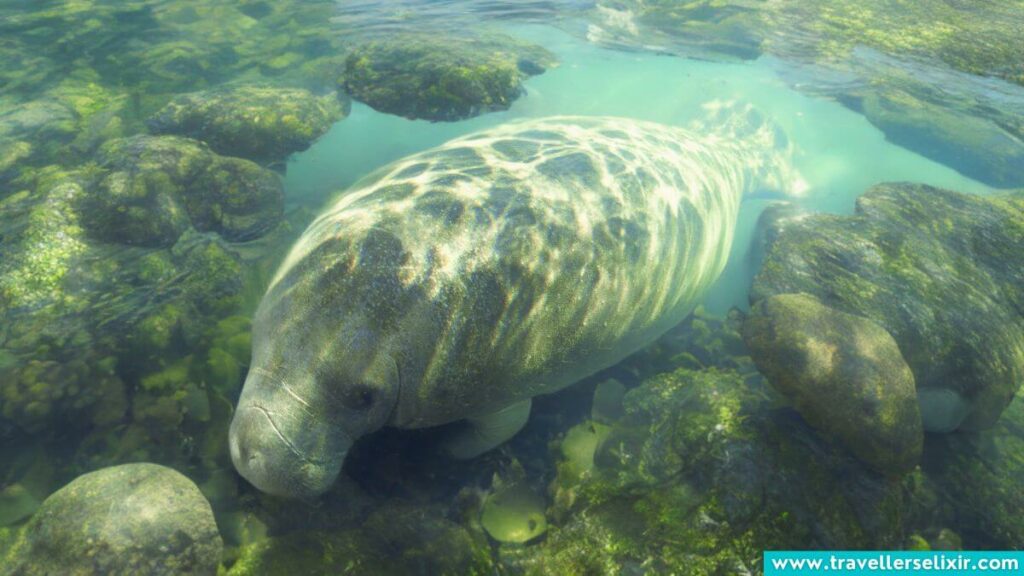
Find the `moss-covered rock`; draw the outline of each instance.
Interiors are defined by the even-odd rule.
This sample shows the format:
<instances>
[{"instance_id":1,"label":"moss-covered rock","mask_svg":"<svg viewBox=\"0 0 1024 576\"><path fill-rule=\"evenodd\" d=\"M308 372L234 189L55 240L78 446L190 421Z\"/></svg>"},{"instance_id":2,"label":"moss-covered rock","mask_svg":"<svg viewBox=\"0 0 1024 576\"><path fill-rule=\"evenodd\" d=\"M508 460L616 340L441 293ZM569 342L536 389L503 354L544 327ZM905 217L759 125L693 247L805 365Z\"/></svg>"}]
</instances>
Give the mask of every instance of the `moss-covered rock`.
<instances>
[{"instance_id":1,"label":"moss-covered rock","mask_svg":"<svg viewBox=\"0 0 1024 576\"><path fill-rule=\"evenodd\" d=\"M871 89L847 94L841 101L862 114L885 134L887 140L954 168L965 175L996 187L1009 188L1024 186L1024 145L1021 138L1023 132L1007 125L1013 122L1024 122L1024 117L1002 112L996 107L960 102L961 98L922 86L920 81L901 75L874 82Z\"/></svg>"},{"instance_id":2,"label":"moss-covered rock","mask_svg":"<svg viewBox=\"0 0 1024 576\"><path fill-rule=\"evenodd\" d=\"M556 63L555 57L544 49L506 36L469 37L417 34L402 34L358 46L347 58L340 84L352 96L377 110L413 119L425 119L435 121L456 121L491 111L508 109L523 92L522 81L529 76L539 74Z\"/></svg>"},{"instance_id":3,"label":"moss-covered rock","mask_svg":"<svg viewBox=\"0 0 1024 576\"><path fill-rule=\"evenodd\" d=\"M0 366L0 422L33 433L98 426L100 435L129 415L133 390L151 391L141 381L171 369L192 348L217 339L213 332L218 319L237 314L244 277L239 257L216 236L190 232L182 235L171 249L161 250L103 243L90 236L81 224L80 198L95 176L88 171L70 173L53 168L38 172L32 186L0 201L0 325L0 344L4 360ZM179 413L201 414L202 402L194 389L205 384L206 353L189 367L188 386L178 389L173 386L158 387L162 396L183 395L174 401ZM238 370L247 359L246 338L241 329L222 336L219 347L229 350ZM149 414L167 398L134 413Z\"/></svg>"},{"instance_id":4,"label":"moss-covered rock","mask_svg":"<svg viewBox=\"0 0 1024 576\"><path fill-rule=\"evenodd\" d=\"M244 547L238 559L226 572L232 576L264 575L271 576L293 574L297 572L313 575L343 573L377 575L402 574L479 575L492 574L494 567L486 541L482 535L473 533L445 518L443 510L428 504L415 505L393 501L376 510L360 528L335 532L306 531L272 538Z\"/></svg>"},{"instance_id":5,"label":"moss-covered rock","mask_svg":"<svg viewBox=\"0 0 1024 576\"><path fill-rule=\"evenodd\" d=\"M171 469L151 464L129 464L105 469L82 476L47 498L26 529L24 543L12 557L7 567L12 573L25 575L58 573L72 575L103 574L216 574L222 545L209 504L191 481Z\"/></svg>"},{"instance_id":6,"label":"moss-covered rock","mask_svg":"<svg viewBox=\"0 0 1024 576\"><path fill-rule=\"evenodd\" d=\"M612 33L643 35L652 30L664 34L662 38L685 45L703 47L749 57L762 52L832 61L845 59L858 47L866 46L887 54L934 58L957 70L975 74L998 76L1012 82L1024 83L1024 45L1019 40L1017 24L1024 16L1024 8L1017 3L965 4L928 0L902 5L897 11L886 0L869 0L855 4L834 0L760 2L747 0L628 0L602 4L594 17Z\"/></svg>"},{"instance_id":7,"label":"moss-covered rock","mask_svg":"<svg viewBox=\"0 0 1024 576\"><path fill-rule=\"evenodd\" d=\"M138 246L165 247L173 245L191 225L201 231L215 231L230 240L248 240L261 235L280 222L283 211L283 191L278 176L248 161L216 155L200 142L175 136L138 136L107 142L98 158L105 171L92 193L85 195L81 207L84 222L92 235L102 240Z\"/></svg>"},{"instance_id":8,"label":"moss-covered rock","mask_svg":"<svg viewBox=\"0 0 1024 576\"><path fill-rule=\"evenodd\" d=\"M817 215L786 221L774 236L765 264L753 283L752 302L776 294L803 292L814 295L833 308L870 319L890 332L915 375L924 428L933 431L991 428L1024 380L1024 322L1020 315L1024 267L1016 264L1024 250L1024 197L1019 194L988 198L966 195L921 185L886 184L873 187L857 202L857 213L851 217Z\"/></svg>"},{"instance_id":9,"label":"moss-covered rock","mask_svg":"<svg viewBox=\"0 0 1024 576\"><path fill-rule=\"evenodd\" d=\"M758 367L774 387L790 398L798 410L814 427L838 438L865 462L884 473L899 474L912 470L921 458L923 434L913 375L903 358L896 343L884 329L867 319L836 311L824 305L815 297L805 294L781 294L756 302L744 324L743 334Z\"/></svg>"},{"instance_id":10,"label":"moss-covered rock","mask_svg":"<svg viewBox=\"0 0 1024 576\"><path fill-rule=\"evenodd\" d=\"M1018 3L967 4L940 0L901 3L897 10L889 0L869 0L853 3L836 0L785 0L769 2L749 0L619 0L598 3L588 37L598 42L698 56L754 58L763 53L797 63L797 70L810 65L810 71L794 73L794 87L816 95L827 94L866 116L892 142L950 166L968 176L1000 188L1023 187L1021 129L1024 113L1019 100L1011 86L1000 87L984 75L1024 86L1024 43L1019 40L1019 24L1024 18L1024 8ZM831 82L838 75L847 80Z\"/></svg>"},{"instance_id":11,"label":"moss-covered rock","mask_svg":"<svg viewBox=\"0 0 1024 576\"><path fill-rule=\"evenodd\" d=\"M757 572L763 548L846 548L894 546L903 541L904 528L899 511L904 502L901 484L881 477L821 439L789 410L774 410L762 383L749 383L732 371L680 369L652 377L625 394L625 416L613 425L597 446L593 470L586 475L560 464L552 493L574 493L572 500L556 499L556 522L543 543L522 551L502 551L502 562L528 574L559 573L616 574L642 567L653 573L695 574Z\"/></svg>"},{"instance_id":12,"label":"moss-covered rock","mask_svg":"<svg viewBox=\"0 0 1024 576\"><path fill-rule=\"evenodd\" d=\"M318 96L305 89L247 85L241 85L182 95L175 98L147 122L151 133L180 135L203 141L219 154L249 159L264 164L284 161L291 153L305 150L348 112L348 99L332 94Z\"/></svg>"}]
</instances>

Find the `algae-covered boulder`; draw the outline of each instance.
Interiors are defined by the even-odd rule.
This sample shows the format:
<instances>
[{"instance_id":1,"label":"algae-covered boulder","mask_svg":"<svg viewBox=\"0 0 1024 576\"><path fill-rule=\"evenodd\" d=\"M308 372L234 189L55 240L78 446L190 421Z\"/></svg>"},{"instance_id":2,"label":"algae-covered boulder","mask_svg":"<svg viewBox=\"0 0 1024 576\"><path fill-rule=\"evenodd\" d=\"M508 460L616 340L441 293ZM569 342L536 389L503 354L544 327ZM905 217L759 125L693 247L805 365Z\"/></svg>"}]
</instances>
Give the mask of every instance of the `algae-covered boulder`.
<instances>
[{"instance_id":1,"label":"algae-covered boulder","mask_svg":"<svg viewBox=\"0 0 1024 576\"><path fill-rule=\"evenodd\" d=\"M306 149L349 111L347 99L334 94L319 96L305 89L250 85L240 85L181 95L174 99L147 121L151 133L180 135L203 141L219 154L250 159L263 164L282 161L291 154Z\"/></svg>"},{"instance_id":2,"label":"algae-covered boulder","mask_svg":"<svg viewBox=\"0 0 1024 576\"><path fill-rule=\"evenodd\" d=\"M763 549L888 547L903 541L901 485L870 470L846 452L823 440L790 409L773 409L763 381L745 379L733 371L716 368L693 370L681 368L650 377L624 395L624 416L609 427L597 444L592 470L581 475L577 466L558 465L558 475L549 489L556 496L554 515L544 542L524 550L501 549L501 561L513 571L531 574L562 573L622 574L643 568L650 573L705 574L756 573ZM564 438L564 443L578 441L571 433Z\"/></svg>"},{"instance_id":3,"label":"algae-covered boulder","mask_svg":"<svg viewBox=\"0 0 1024 576\"><path fill-rule=\"evenodd\" d=\"M128 464L104 469L81 476L46 499L27 527L24 543L11 560L10 573L28 576L48 574L86 575L101 574L216 574L222 545L210 506L194 484L175 470L152 464Z\"/></svg>"},{"instance_id":4,"label":"algae-covered boulder","mask_svg":"<svg viewBox=\"0 0 1024 576\"><path fill-rule=\"evenodd\" d=\"M922 0L893 9L890 0L780 0L769 2L745 0L601 0L593 12L588 38L601 43L708 58L755 58L763 53L788 61L781 71L796 89L818 96L828 95L863 115L894 143L949 166L970 177L999 188L1024 187L1022 128L1024 105L1014 84L1024 85L1024 42L1020 42L1020 23L1024 18L1024 4L1017 2L962 3L945 0Z\"/></svg>"},{"instance_id":5,"label":"algae-covered boulder","mask_svg":"<svg viewBox=\"0 0 1024 576\"><path fill-rule=\"evenodd\" d=\"M285 576L299 573L313 576L343 574L389 575L394 574L489 574L494 570L485 537L478 533L472 532L446 518L444 509L428 503L414 504L395 501L381 506L357 529L329 532L310 530L274 537L243 547L238 560L226 571L229 576Z\"/></svg>"},{"instance_id":6,"label":"algae-covered boulder","mask_svg":"<svg viewBox=\"0 0 1024 576\"><path fill-rule=\"evenodd\" d=\"M838 438L866 463L885 473L899 474L914 469L921 456L923 435L913 376L901 355L897 344L885 330L869 320L830 309L813 296L802 294L782 294L765 299L754 305L744 325L743 333L757 366L773 386L793 401L797 409L814 427Z\"/></svg>"},{"instance_id":7,"label":"algae-covered boulder","mask_svg":"<svg viewBox=\"0 0 1024 576\"><path fill-rule=\"evenodd\" d=\"M870 189L858 202L854 216L815 215L788 221L773 237L764 266L755 279L751 296L753 302L773 295L802 292L814 295L829 307L872 320L891 334L915 377L924 428L929 431L974 430L993 426L1024 380L1024 319L1020 312L1024 303L1024 195L1018 194L984 198L914 184L883 184Z\"/></svg>"},{"instance_id":8,"label":"algae-covered boulder","mask_svg":"<svg viewBox=\"0 0 1024 576\"><path fill-rule=\"evenodd\" d=\"M456 121L491 111L508 109L523 92L522 82L526 77L539 74L556 64L555 56L543 48L501 35L479 37L414 34L402 34L360 45L348 56L340 83L349 94L379 111L409 118L436 121Z\"/></svg>"},{"instance_id":9,"label":"algae-covered boulder","mask_svg":"<svg viewBox=\"0 0 1024 576\"><path fill-rule=\"evenodd\" d=\"M169 249L151 249L100 242L86 232L81 206L93 176L87 172L67 172L54 168L41 171L33 185L0 201L0 424L47 436L58 430L113 426L124 417L132 400L127 395L144 377L169 370L185 348L202 345L218 320L236 312L243 284L241 258L216 235L187 231ZM219 351L220 364L229 366L227 343L210 348ZM169 397L188 392L186 388L166 391ZM234 351L232 357L245 359L248 355Z\"/></svg>"},{"instance_id":10,"label":"algae-covered boulder","mask_svg":"<svg viewBox=\"0 0 1024 576\"><path fill-rule=\"evenodd\" d=\"M215 231L228 240L242 241L258 237L280 222L283 211L283 187L275 174L249 161L217 155L201 142L174 136L137 136L109 141L100 152L99 163L105 171L92 193L85 196L82 204L83 222L93 236L102 240L138 246L166 247L174 244L186 229L192 226L201 231Z\"/></svg>"},{"instance_id":11,"label":"algae-covered boulder","mask_svg":"<svg viewBox=\"0 0 1024 576\"><path fill-rule=\"evenodd\" d=\"M858 99L848 98L843 99L883 132L889 141L949 166L972 178L996 187L1010 188L1024 186L1024 144L1019 133L1015 134L1006 128L1007 115L981 106L967 108L951 104L955 99L936 92L920 94L921 88L908 80L899 85L886 87L880 82ZM1024 115L1017 116L1017 122L1024 121Z\"/></svg>"}]
</instances>

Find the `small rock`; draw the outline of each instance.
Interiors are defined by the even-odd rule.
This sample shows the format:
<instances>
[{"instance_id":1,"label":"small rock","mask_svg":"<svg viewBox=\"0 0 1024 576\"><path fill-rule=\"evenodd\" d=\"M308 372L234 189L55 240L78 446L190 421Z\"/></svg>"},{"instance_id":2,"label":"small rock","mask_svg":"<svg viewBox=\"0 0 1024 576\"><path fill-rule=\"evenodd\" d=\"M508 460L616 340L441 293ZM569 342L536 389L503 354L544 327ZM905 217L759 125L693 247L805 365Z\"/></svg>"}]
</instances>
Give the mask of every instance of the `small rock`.
<instances>
[{"instance_id":1,"label":"small rock","mask_svg":"<svg viewBox=\"0 0 1024 576\"><path fill-rule=\"evenodd\" d=\"M46 499L27 527L26 543L12 558L13 573L28 576L50 574L76 575L109 574L147 574L151 575L216 574L222 549L222 542L209 504L191 481L176 471L158 465L141 463L110 467L81 476Z\"/></svg>"},{"instance_id":2,"label":"small rock","mask_svg":"<svg viewBox=\"0 0 1024 576\"><path fill-rule=\"evenodd\" d=\"M152 134L167 134L184 136L203 141L219 154L249 159L261 163L279 162L285 160L289 155L306 149L335 123L347 115L349 107L347 98L333 94L318 96L305 89L245 85L226 87L178 96L146 122Z\"/></svg>"},{"instance_id":3,"label":"small rock","mask_svg":"<svg viewBox=\"0 0 1024 576\"><path fill-rule=\"evenodd\" d=\"M920 460L923 443L923 434L913 375L894 340L885 330L869 320L834 310L808 294L783 294L755 303L743 327L743 336L759 369L774 387L793 401L796 408L813 427L838 437L860 459L882 472L900 474L912 470Z\"/></svg>"},{"instance_id":4,"label":"small rock","mask_svg":"<svg viewBox=\"0 0 1024 576\"><path fill-rule=\"evenodd\" d=\"M404 34L359 46L348 56L341 85L352 96L379 111L409 118L436 121L456 121L476 116L489 111L505 110L523 93L522 80L555 65L557 59L545 49L502 35L479 37L451 37L417 34Z\"/></svg>"},{"instance_id":5,"label":"small rock","mask_svg":"<svg viewBox=\"0 0 1024 576\"><path fill-rule=\"evenodd\" d=\"M202 231L213 231L230 241L246 241L260 236L278 223L283 216L283 188L277 175L249 161L217 155L201 142L176 136L143 136L108 141L100 153L100 163L108 170L81 204L83 222L91 235L101 240L145 247L168 247L174 244L190 226Z\"/></svg>"}]
</instances>

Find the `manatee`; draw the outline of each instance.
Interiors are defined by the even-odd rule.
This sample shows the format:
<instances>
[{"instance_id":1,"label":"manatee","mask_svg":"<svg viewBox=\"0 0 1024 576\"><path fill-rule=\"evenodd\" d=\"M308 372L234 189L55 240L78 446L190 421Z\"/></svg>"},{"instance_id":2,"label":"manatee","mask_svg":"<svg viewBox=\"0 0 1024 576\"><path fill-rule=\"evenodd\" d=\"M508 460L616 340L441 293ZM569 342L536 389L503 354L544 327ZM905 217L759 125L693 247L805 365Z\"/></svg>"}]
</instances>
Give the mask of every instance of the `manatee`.
<instances>
[{"instance_id":1,"label":"manatee","mask_svg":"<svg viewBox=\"0 0 1024 576\"><path fill-rule=\"evenodd\" d=\"M465 421L448 439L447 450L453 457L470 458L506 441L526 423L532 397L558 390L611 365L648 344L684 318L722 271L729 253L739 205L744 194L766 190L791 191L799 181L788 162L790 147L781 132L749 106L713 105L707 118L686 128L611 117L553 117L506 124L397 161L359 182L307 227L271 281L254 317L252 364L230 429L230 450L237 470L260 490L278 495L310 498L328 489L339 473L347 451L356 439L385 426L413 429Z\"/></svg>"}]
</instances>

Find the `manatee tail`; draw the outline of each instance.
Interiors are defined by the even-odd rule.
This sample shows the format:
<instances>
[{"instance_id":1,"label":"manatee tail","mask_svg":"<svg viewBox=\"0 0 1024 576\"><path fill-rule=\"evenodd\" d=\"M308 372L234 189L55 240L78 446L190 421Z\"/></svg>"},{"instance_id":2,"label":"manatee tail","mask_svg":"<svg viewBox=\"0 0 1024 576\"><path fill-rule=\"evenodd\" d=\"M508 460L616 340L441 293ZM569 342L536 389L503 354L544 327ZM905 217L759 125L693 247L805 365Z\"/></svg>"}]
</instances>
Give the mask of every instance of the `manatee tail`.
<instances>
[{"instance_id":1,"label":"manatee tail","mask_svg":"<svg viewBox=\"0 0 1024 576\"><path fill-rule=\"evenodd\" d=\"M750 103L734 100L729 101L713 100L702 105L705 112L703 116L691 123L691 129L715 138L734 143L742 148L750 173L749 186L745 196L785 199L804 196L809 186L793 165L794 146L782 128Z\"/></svg>"}]
</instances>

